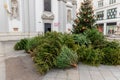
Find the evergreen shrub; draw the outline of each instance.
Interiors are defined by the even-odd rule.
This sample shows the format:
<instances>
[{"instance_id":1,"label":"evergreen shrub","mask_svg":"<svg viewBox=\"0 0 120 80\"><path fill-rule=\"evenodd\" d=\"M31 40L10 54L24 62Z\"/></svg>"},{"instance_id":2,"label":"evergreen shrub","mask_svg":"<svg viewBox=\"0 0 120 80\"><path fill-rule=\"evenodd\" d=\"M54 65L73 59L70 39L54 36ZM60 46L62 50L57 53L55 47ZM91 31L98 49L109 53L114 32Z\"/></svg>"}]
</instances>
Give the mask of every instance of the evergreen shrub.
<instances>
[{"instance_id":1,"label":"evergreen shrub","mask_svg":"<svg viewBox=\"0 0 120 80\"><path fill-rule=\"evenodd\" d=\"M21 39L20 41L15 44L14 49L17 50L25 50L26 48L27 42L28 44L28 39L24 38L26 39Z\"/></svg>"},{"instance_id":2,"label":"evergreen shrub","mask_svg":"<svg viewBox=\"0 0 120 80\"><path fill-rule=\"evenodd\" d=\"M97 65L101 64L102 60L104 56L104 53L99 49L93 49L91 46L87 47L83 45L84 46L82 46L77 50L78 58L79 56L79 61L80 61L87 64L92 65Z\"/></svg>"},{"instance_id":3,"label":"evergreen shrub","mask_svg":"<svg viewBox=\"0 0 120 80\"><path fill-rule=\"evenodd\" d=\"M118 42L114 41L106 43L106 45L102 50L104 53L103 63L102 61L103 64L114 65L120 65L120 46Z\"/></svg>"},{"instance_id":4,"label":"evergreen shrub","mask_svg":"<svg viewBox=\"0 0 120 80\"><path fill-rule=\"evenodd\" d=\"M98 30L93 28L93 29L88 30L84 31L86 32L84 33L91 42L91 46L92 45L94 49L99 48L105 47L104 46L104 45L106 41L106 40L103 34L98 31Z\"/></svg>"},{"instance_id":5,"label":"evergreen shrub","mask_svg":"<svg viewBox=\"0 0 120 80\"><path fill-rule=\"evenodd\" d=\"M27 44L26 47L25 51L28 53L29 53L33 56L34 56L33 51L35 48L41 44L42 44L43 38L43 36L37 36L29 39Z\"/></svg>"},{"instance_id":6,"label":"evergreen shrub","mask_svg":"<svg viewBox=\"0 0 120 80\"><path fill-rule=\"evenodd\" d=\"M81 34L73 34L73 38L76 44L81 45L79 46L86 45L87 46L91 44L90 40L85 36L87 35Z\"/></svg>"},{"instance_id":7,"label":"evergreen shrub","mask_svg":"<svg viewBox=\"0 0 120 80\"><path fill-rule=\"evenodd\" d=\"M77 47L77 45L75 43L73 35L65 33L65 34L62 35L62 45L66 45L67 47L75 51L76 51Z\"/></svg>"},{"instance_id":8,"label":"evergreen shrub","mask_svg":"<svg viewBox=\"0 0 120 80\"><path fill-rule=\"evenodd\" d=\"M60 53L62 45L61 37L59 36L63 35L61 33L53 32L48 32L48 34L47 32L42 40L41 39L42 43L40 44L38 44L40 45L36 47L33 52L34 54L34 55L33 59L37 67L38 71L42 74L46 73L48 71L52 68L56 66L56 58Z\"/></svg>"},{"instance_id":9,"label":"evergreen shrub","mask_svg":"<svg viewBox=\"0 0 120 80\"><path fill-rule=\"evenodd\" d=\"M47 32L44 36L41 41L43 42L33 50L33 55L34 53L33 59L35 63L37 66L39 72L43 74L52 68L54 68L57 64L56 60L58 56L58 54L59 56L63 45L65 45L71 49L74 50L76 49L76 47L75 43L73 39L73 36L69 34L65 34L54 32Z\"/></svg>"}]
</instances>

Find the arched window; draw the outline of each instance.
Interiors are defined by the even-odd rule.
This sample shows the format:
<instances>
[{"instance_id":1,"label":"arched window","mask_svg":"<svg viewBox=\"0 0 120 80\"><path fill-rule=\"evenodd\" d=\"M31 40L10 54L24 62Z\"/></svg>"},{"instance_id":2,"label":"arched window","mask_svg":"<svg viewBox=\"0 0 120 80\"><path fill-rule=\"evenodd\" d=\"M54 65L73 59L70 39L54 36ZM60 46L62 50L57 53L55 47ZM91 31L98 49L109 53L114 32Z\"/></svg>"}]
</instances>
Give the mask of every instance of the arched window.
<instances>
[{"instance_id":1,"label":"arched window","mask_svg":"<svg viewBox=\"0 0 120 80\"><path fill-rule=\"evenodd\" d=\"M48 11L51 12L51 0L44 0L44 11Z\"/></svg>"}]
</instances>

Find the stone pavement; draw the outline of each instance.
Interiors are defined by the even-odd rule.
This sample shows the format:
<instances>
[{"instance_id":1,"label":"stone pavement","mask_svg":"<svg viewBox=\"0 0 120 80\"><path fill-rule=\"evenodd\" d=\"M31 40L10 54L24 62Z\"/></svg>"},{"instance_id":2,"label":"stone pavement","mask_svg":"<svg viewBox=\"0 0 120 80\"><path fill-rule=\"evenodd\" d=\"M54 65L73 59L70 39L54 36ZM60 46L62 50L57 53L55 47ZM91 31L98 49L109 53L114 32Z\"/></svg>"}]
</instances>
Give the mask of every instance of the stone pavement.
<instances>
[{"instance_id":1,"label":"stone pavement","mask_svg":"<svg viewBox=\"0 0 120 80\"><path fill-rule=\"evenodd\" d=\"M80 63L78 67L76 68L67 69L63 70L55 69L52 70L47 73L42 80L120 80L120 66L108 66L102 65L98 67L88 66L89 65L84 65Z\"/></svg>"},{"instance_id":2,"label":"stone pavement","mask_svg":"<svg viewBox=\"0 0 120 80\"><path fill-rule=\"evenodd\" d=\"M10 58L9 57L6 61L5 59L6 67L6 80L42 80L42 76L38 73L36 68L35 67L34 63L29 55L25 55L27 56L22 56Z\"/></svg>"}]
</instances>

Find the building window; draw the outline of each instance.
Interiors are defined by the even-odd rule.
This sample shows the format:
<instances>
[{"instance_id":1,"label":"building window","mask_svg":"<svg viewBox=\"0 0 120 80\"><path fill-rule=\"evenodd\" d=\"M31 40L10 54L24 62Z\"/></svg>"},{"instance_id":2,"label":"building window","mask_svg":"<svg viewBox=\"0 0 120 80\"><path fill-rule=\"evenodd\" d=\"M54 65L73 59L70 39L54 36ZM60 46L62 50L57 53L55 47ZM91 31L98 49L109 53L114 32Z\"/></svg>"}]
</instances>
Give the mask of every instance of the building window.
<instances>
[{"instance_id":1,"label":"building window","mask_svg":"<svg viewBox=\"0 0 120 80\"><path fill-rule=\"evenodd\" d=\"M116 0L109 0L109 4L117 3L116 2Z\"/></svg>"},{"instance_id":2,"label":"building window","mask_svg":"<svg viewBox=\"0 0 120 80\"><path fill-rule=\"evenodd\" d=\"M70 23L71 21L71 10L68 10L67 13L67 22Z\"/></svg>"},{"instance_id":3,"label":"building window","mask_svg":"<svg viewBox=\"0 0 120 80\"><path fill-rule=\"evenodd\" d=\"M104 31L104 23L100 23L102 24L96 24L98 25L97 28L99 32L103 33Z\"/></svg>"},{"instance_id":4,"label":"building window","mask_svg":"<svg viewBox=\"0 0 120 80\"><path fill-rule=\"evenodd\" d=\"M104 18L104 11L101 11L96 13L97 19L98 20L103 20Z\"/></svg>"},{"instance_id":5,"label":"building window","mask_svg":"<svg viewBox=\"0 0 120 80\"><path fill-rule=\"evenodd\" d=\"M108 35L113 34L117 31L117 27L116 24L118 23L115 22L111 22L113 23L107 23L107 33Z\"/></svg>"},{"instance_id":6,"label":"building window","mask_svg":"<svg viewBox=\"0 0 120 80\"><path fill-rule=\"evenodd\" d=\"M103 0L99 0L101 1L98 1L98 7L102 7L103 5Z\"/></svg>"},{"instance_id":7,"label":"building window","mask_svg":"<svg viewBox=\"0 0 120 80\"><path fill-rule=\"evenodd\" d=\"M48 11L51 12L51 0L44 0L44 11Z\"/></svg>"},{"instance_id":8,"label":"building window","mask_svg":"<svg viewBox=\"0 0 120 80\"><path fill-rule=\"evenodd\" d=\"M117 8L115 8L107 10L107 19L112 19L116 18L117 12Z\"/></svg>"}]
</instances>

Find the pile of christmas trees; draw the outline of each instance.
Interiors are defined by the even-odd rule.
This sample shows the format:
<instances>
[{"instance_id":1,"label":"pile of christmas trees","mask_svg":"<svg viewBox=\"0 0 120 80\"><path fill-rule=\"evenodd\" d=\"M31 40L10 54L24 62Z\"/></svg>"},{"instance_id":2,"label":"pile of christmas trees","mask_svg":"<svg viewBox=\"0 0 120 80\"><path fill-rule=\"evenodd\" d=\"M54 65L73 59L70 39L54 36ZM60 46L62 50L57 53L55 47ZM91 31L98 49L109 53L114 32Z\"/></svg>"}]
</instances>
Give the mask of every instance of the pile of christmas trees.
<instances>
[{"instance_id":1,"label":"pile of christmas trees","mask_svg":"<svg viewBox=\"0 0 120 80\"><path fill-rule=\"evenodd\" d=\"M120 47L119 43L112 41L114 42L111 42L107 41L103 34L101 33L97 30L97 26L95 24L95 18L91 0L83 0L85 1L81 3L81 9L80 7L78 14L77 12L77 17L74 21L72 33L74 34L65 34L54 32L49 32L44 35L40 35L31 39L25 40L27 39L22 40L15 45L15 49L18 50L24 49L32 55L33 60L35 63L39 72L42 74L46 73L46 72L55 67L60 68L66 68L73 67L77 67L78 62L81 62L92 65L106 64L110 64L115 65L120 64Z\"/></svg>"}]
</instances>

